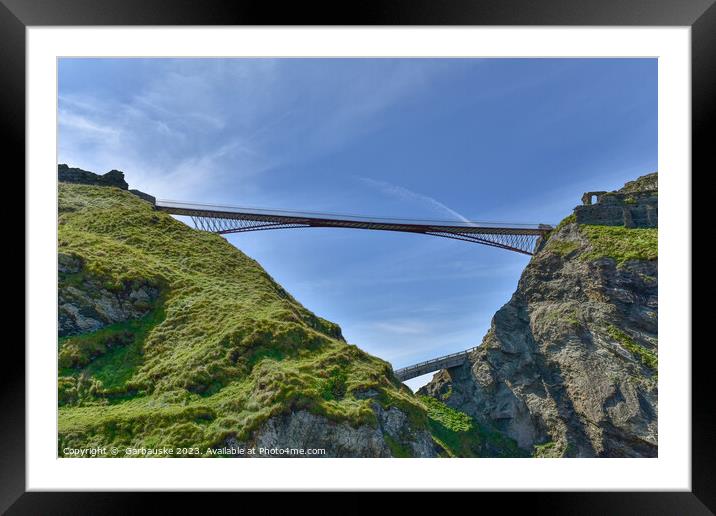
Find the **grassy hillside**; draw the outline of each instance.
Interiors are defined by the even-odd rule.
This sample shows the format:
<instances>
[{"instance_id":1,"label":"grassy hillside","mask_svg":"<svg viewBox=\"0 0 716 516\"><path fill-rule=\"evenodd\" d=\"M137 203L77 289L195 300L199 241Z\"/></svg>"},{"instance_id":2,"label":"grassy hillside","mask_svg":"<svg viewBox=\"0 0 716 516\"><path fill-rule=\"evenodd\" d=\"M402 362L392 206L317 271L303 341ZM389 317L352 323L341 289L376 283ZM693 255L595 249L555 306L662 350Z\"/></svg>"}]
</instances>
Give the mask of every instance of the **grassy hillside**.
<instances>
[{"instance_id":1,"label":"grassy hillside","mask_svg":"<svg viewBox=\"0 0 716 516\"><path fill-rule=\"evenodd\" d=\"M318 317L301 306L257 264L218 235L193 230L126 191L115 188L60 183L59 188L59 253L81 261L80 272L59 273L60 289L84 289L91 298L97 286L118 296L142 284L161 291L144 316L102 327L97 331L60 338L58 351L59 451L66 447L108 446L125 447L215 447L231 436L241 441L273 415L300 409L353 425L376 424L376 416L363 392L378 392L374 398L385 408L395 406L408 415L413 428L433 428L427 407L392 375L389 364L343 341L339 326ZM447 455L459 455L467 448L462 438L461 449L447 450ZM391 447L400 452L402 443L391 443Z\"/></svg>"},{"instance_id":2,"label":"grassy hillside","mask_svg":"<svg viewBox=\"0 0 716 516\"><path fill-rule=\"evenodd\" d=\"M584 261L592 261L604 258L613 258L618 266L622 266L630 260L654 261L658 260L658 228L628 228L621 226L609 226L577 224L575 215L569 215L545 238L544 249L565 256L578 251L580 259ZM574 227L581 236L585 238L586 242L574 239L554 239L550 238L568 225Z\"/></svg>"},{"instance_id":3,"label":"grassy hillside","mask_svg":"<svg viewBox=\"0 0 716 516\"><path fill-rule=\"evenodd\" d=\"M428 409L429 427L434 440L442 447L444 456L455 457L528 457L528 453L518 447L515 441L494 430L479 424L470 416L460 411L450 407L435 398L423 395L419 398Z\"/></svg>"},{"instance_id":4,"label":"grassy hillside","mask_svg":"<svg viewBox=\"0 0 716 516\"><path fill-rule=\"evenodd\" d=\"M162 294L144 317L108 326L98 331L59 339L59 430L60 450L63 446L110 445L139 445L214 446L230 435L242 439L270 416L290 409L305 408L329 418L359 424L374 421L369 400L355 398L354 392L369 389L378 390L382 404L402 408L420 424L427 424L426 413L407 388L392 378L389 365L344 342L339 327L305 310L258 265L219 236L193 230L127 192L115 188L59 184L59 252L80 258L83 266L79 274L60 274L60 287L81 286L86 278L99 279L108 291L118 292L140 283L160 288Z\"/></svg>"}]
</instances>

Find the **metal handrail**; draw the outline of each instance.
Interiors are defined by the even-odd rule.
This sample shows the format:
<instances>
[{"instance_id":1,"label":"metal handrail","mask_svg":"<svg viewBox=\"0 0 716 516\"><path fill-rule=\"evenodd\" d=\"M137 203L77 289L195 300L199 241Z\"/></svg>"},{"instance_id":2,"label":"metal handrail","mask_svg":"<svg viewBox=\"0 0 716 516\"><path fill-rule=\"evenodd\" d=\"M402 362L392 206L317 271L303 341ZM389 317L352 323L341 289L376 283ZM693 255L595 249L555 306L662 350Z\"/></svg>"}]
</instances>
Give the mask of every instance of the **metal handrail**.
<instances>
[{"instance_id":1,"label":"metal handrail","mask_svg":"<svg viewBox=\"0 0 716 516\"><path fill-rule=\"evenodd\" d=\"M311 217L339 217L346 221L367 222L387 222L409 224L422 224L431 223L442 226L447 225L457 227L491 227L497 229L503 226L518 228L542 230L550 230L552 226L544 224L515 223L503 222L441 220L429 219L407 219L388 217L363 216L356 214L327 213L307 211L293 211L287 210L217 205L161 199L157 199L155 205L160 208L176 208L189 210L193 209L228 213L245 214L253 214L269 216L300 217L306 216Z\"/></svg>"},{"instance_id":2,"label":"metal handrail","mask_svg":"<svg viewBox=\"0 0 716 516\"><path fill-rule=\"evenodd\" d=\"M420 367L434 363L446 360L452 357L455 357L467 355L477 349L478 346L476 346L463 351L450 354L426 361L415 364L401 368L395 371L397 373L404 372L420 368Z\"/></svg>"},{"instance_id":3,"label":"metal handrail","mask_svg":"<svg viewBox=\"0 0 716 516\"><path fill-rule=\"evenodd\" d=\"M408 220L396 218L362 217L351 215L336 216L317 212L291 212L280 210L268 210L252 208L227 207L176 201L156 200L155 209L176 215L191 217L194 226L198 229L222 235L270 229L319 227L324 228L341 228L412 233L458 240L495 247L532 256L536 247L552 227L545 224L515 224L511 226L493 222Z\"/></svg>"}]
</instances>

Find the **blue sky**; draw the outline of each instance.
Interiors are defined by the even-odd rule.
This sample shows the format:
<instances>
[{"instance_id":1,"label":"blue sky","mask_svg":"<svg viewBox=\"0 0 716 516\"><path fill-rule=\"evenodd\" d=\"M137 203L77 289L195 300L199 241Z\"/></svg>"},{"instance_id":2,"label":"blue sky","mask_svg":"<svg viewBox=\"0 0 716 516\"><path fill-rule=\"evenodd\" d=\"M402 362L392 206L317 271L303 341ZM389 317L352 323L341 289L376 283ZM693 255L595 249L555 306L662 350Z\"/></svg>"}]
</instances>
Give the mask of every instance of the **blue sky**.
<instances>
[{"instance_id":1,"label":"blue sky","mask_svg":"<svg viewBox=\"0 0 716 516\"><path fill-rule=\"evenodd\" d=\"M61 59L59 66L59 162L101 173L114 169L123 170L130 185L161 198L245 206L396 217L541 223L556 223L571 212L584 191L615 189L634 177L657 170L657 61L653 59ZM255 259L307 308L341 325L347 340L399 367L479 344L495 311L508 300L529 257L474 244L419 235L338 229L272 230L229 236L229 241ZM430 377L409 382L413 388Z\"/></svg>"}]
</instances>

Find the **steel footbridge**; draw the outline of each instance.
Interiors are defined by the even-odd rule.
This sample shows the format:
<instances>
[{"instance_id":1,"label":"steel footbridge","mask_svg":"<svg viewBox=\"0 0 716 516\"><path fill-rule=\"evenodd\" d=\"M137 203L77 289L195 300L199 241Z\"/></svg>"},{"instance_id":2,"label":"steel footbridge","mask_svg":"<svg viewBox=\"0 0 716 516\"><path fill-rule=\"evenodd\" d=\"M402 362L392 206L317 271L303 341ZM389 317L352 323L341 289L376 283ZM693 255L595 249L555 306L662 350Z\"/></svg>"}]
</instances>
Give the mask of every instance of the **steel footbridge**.
<instances>
[{"instance_id":1,"label":"steel footbridge","mask_svg":"<svg viewBox=\"0 0 716 516\"><path fill-rule=\"evenodd\" d=\"M300 228L342 228L412 233L453 239L495 247L532 256L540 240L554 227L546 224L516 224L462 221L415 220L371 217L325 213L284 211L203 204L157 199L154 208L171 214L190 217L196 229L221 234L227 234L262 230Z\"/></svg>"},{"instance_id":2,"label":"steel footbridge","mask_svg":"<svg viewBox=\"0 0 716 516\"><path fill-rule=\"evenodd\" d=\"M469 355L478 348L474 347L463 351L447 355L405 367L394 371L395 376L403 382L407 380L433 372L454 367L461 365L468 360Z\"/></svg>"}]
</instances>

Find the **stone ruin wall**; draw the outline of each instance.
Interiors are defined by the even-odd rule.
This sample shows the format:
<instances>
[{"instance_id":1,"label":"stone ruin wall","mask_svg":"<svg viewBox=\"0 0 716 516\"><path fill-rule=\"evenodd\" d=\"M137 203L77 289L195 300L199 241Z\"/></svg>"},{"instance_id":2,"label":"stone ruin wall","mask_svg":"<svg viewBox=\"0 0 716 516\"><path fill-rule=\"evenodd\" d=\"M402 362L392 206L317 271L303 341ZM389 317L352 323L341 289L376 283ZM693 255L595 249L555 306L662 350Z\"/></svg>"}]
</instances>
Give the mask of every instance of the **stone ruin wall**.
<instances>
[{"instance_id":1,"label":"stone ruin wall","mask_svg":"<svg viewBox=\"0 0 716 516\"><path fill-rule=\"evenodd\" d=\"M624 193L614 192L586 192L582 198L583 205L576 207L574 211L577 223L582 224L617 226L623 226L629 228L637 228L658 227L658 191L645 191L643 192ZM596 203L591 202L596 196Z\"/></svg>"}]
</instances>

